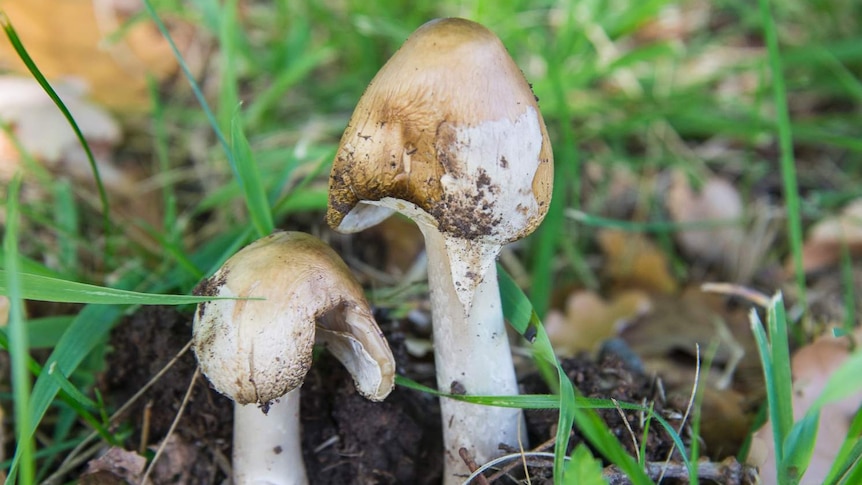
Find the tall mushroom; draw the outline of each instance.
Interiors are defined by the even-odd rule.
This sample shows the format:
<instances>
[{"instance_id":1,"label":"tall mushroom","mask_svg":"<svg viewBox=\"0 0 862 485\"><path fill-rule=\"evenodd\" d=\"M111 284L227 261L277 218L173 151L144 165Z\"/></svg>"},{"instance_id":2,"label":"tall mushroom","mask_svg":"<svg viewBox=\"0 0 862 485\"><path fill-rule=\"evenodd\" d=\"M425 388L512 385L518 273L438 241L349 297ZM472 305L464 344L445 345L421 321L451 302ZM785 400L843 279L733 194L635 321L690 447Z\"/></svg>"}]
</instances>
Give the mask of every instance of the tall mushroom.
<instances>
[{"instance_id":1,"label":"tall mushroom","mask_svg":"<svg viewBox=\"0 0 862 485\"><path fill-rule=\"evenodd\" d=\"M393 356L371 313L360 286L338 255L321 241L307 234L295 232L277 232L245 247L227 261L218 271L199 286L195 293L210 296L250 298L246 300L221 299L200 304L195 312L193 331L194 350L202 371L216 389L234 400L233 481L237 484L283 485L308 483L300 446L299 407L299 389L312 362L312 349L316 334L351 373L357 389L364 397L376 401L383 400L393 388L395 367Z\"/></svg>"},{"instance_id":2,"label":"tall mushroom","mask_svg":"<svg viewBox=\"0 0 862 485\"><path fill-rule=\"evenodd\" d=\"M416 30L377 74L361 97L340 143L331 172L327 223L340 232L357 232L377 223L398 211L416 222L424 234L428 259L428 274L434 323L433 328L438 387L445 391L463 391L475 395L515 395L518 390L502 314L494 261L503 245L529 235L543 219L550 202L553 174L552 151L535 96L524 77L498 38L485 27L467 20L454 18L433 20ZM478 462L496 455L500 443L516 446L522 418L519 410L485 407L445 399L441 402L446 452L446 481L451 483L467 470L458 451L464 446Z\"/></svg>"}]
</instances>

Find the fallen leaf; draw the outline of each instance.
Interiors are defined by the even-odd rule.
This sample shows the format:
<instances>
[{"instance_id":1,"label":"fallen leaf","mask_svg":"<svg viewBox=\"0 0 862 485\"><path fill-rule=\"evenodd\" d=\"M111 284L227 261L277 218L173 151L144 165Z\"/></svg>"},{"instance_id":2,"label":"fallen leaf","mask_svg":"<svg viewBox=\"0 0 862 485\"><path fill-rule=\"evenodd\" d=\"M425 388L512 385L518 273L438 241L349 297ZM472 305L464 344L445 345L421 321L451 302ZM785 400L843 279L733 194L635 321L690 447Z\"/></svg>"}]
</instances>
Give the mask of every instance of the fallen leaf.
<instances>
[{"instance_id":1,"label":"fallen leaf","mask_svg":"<svg viewBox=\"0 0 862 485\"><path fill-rule=\"evenodd\" d=\"M82 81L94 98L112 109L134 111L145 110L151 106L148 93L147 76L163 79L175 72L178 67L169 45L152 22L133 22L127 26L126 21L143 9L139 1L134 11L130 10L127 1L57 0L4 0L3 8L28 52L44 75L50 79L75 78ZM0 67L23 73L28 72L11 45L5 38L0 43ZM189 44L191 27L173 21L172 26L176 40L181 48ZM111 37L124 28L116 41Z\"/></svg>"},{"instance_id":2,"label":"fallen leaf","mask_svg":"<svg viewBox=\"0 0 862 485\"><path fill-rule=\"evenodd\" d=\"M638 41L645 43L676 41L687 42L692 35L700 32L708 27L710 18L714 15L711 3L706 1L690 1L679 4L669 4L662 7L658 15L648 20L633 33Z\"/></svg>"},{"instance_id":3,"label":"fallen leaf","mask_svg":"<svg viewBox=\"0 0 862 485\"><path fill-rule=\"evenodd\" d=\"M199 449L176 434L171 434L166 438L167 442L164 444L164 448L159 460L154 464L152 475L152 483L193 483L195 477L191 473L195 465L201 458ZM149 450L156 452L157 446L151 446Z\"/></svg>"},{"instance_id":4,"label":"fallen leaf","mask_svg":"<svg viewBox=\"0 0 862 485\"><path fill-rule=\"evenodd\" d=\"M690 389L696 377L696 353L699 345L701 358L705 358L708 351L712 345L717 345L712 362L713 367L706 381L712 387L722 389L732 386L744 392L754 392L763 388L759 361L749 327L747 310L728 307L726 298L718 295L704 293L695 287L690 287L678 295L652 295L652 310L632 322L621 331L621 337L643 361L648 371L661 375L667 387L674 389Z\"/></svg>"},{"instance_id":5,"label":"fallen leaf","mask_svg":"<svg viewBox=\"0 0 862 485\"><path fill-rule=\"evenodd\" d=\"M801 419L822 393L830 377L851 355L847 338L837 338L830 335L822 337L796 351L791 359L791 370L793 378L793 389L792 400L794 421ZM800 483L802 485L811 485L823 483L848 432L851 421L862 405L862 391L844 399L826 405L821 409L816 441L810 463ZM772 425L769 421L754 434L748 461L759 466L761 483L777 483ZM857 330L854 337L857 342L862 338L862 330Z\"/></svg>"},{"instance_id":6,"label":"fallen leaf","mask_svg":"<svg viewBox=\"0 0 862 485\"><path fill-rule=\"evenodd\" d=\"M708 178L698 194L693 190L685 174L681 171L675 171L672 176L672 180L666 201L667 208L673 221L680 224L724 222L737 220L743 216L743 203L738 191L729 183L719 178ZM726 263L734 261L744 238L744 231L739 225L723 225L713 228L683 229L675 233L678 243L690 255L704 259L712 263Z\"/></svg>"},{"instance_id":7,"label":"fallen leaf","mask_svg":"<svg viewBox=\"0 0 862 485\"><path fill-rule=\"evenodd\" d=\"M802 251L803 269L808 273L825 269L839 262L841 258L842 246L846 246L851 256L862 256L862 199L856 199L845 206L840 215L824 219L816 224L810 229ZM793 263L789 260L786 265L788 272L792 274Z\"/></svg>"},{"instance_id":8,"label":"fallen leaf","mask_svg":"<svg viewBox=\"0 0 862 485\"><path fill-rule=\"evenodd\" d=\"M89 160L70 124L39 84L34 79L15 76L0 76L0 121L8 125L21 148L52 172L75 181L77 186L85 189L79 193L87 197L94 197L95 180ZM158 191L146 190L140 183L145 176L142 170L130 164L121 168L114 161L114 150L121 138L120 126L107 111L84 98L80 89L72 84L58 83L53 87L71 114L91 149L101 178L109 197L113 217L119 221L133 221L142 220L155 227L161 223L161 203ZM21 166L22 161L16 145L4 132L0 132L0 177L0 181L7 181ZM130 226L130 237L140 242L145 242L150 238L142 231Z\"/></svg>"},{"instance_id":9,"label":"fallen leaf","mask_svg":"<svg viewBox=\"0 0 862 485\"><path fill-rule=\"evenodd\" d=\"M680 224L692 224L703 223L705 227L683 228L674 234L681 249L697 263L706 263L720 272L723 278L738 283L748 283L756 272L763 269L763 261L766 254L771 248L776 232L772 210L761 204L754 204L746 211L742 198L736 188L726 180L716 177L709 177L699 191L695 191L683 171L674 171L671 176L671 181L666 200L666 206L672 220ZM747 213L753 217L751 222L744 224L742 219Z\"/></svg>"},{"instance_id":10,"label":"fallen leaf","mask_svg":"<svg viewBox=\"0 0 862 485\"><path fill-rule=\"evenodd\" d=\"M0 120L10 125L17 140L28 153L46 163L47 167L54 167L62 161L71 157L75 165L68 168L75 174L89 173L89 164L86 159L80 160L74 155L80 144L72 128L55 104L38 83L32 78L13 76L0 76ZM73 84L59 82L53 87L75 120L85 138L95 145L114 145L119 141L121 134L120 127L109 113L83 98L81 89ZM4 146L10 147L4 158L18 155L11 141L4 134L0 134ZM106 170L109 181L113 172Z\"/></svg>"},{"instance_id":11,"label":"fallen leaf","mask_svg":"<svg viewBox=\"0 0 862 485\"><path fill-rule=\"evenodd\" d=\"M544 325L556 353L562 357L572 357L581 352L591 352L597 350L604 341L618 334L627 322L649 311L651 305L650 300L646 293L639 291L627 291L615 296L610 302L606 301L599 295L591 291L575 291L567 298L565 312L551 309L544 321Z\"/></svg>"},{"instance_id":12,"label":"fallen leaf","mask_svg":"<svg viewBox=\"0 0 862 485\"><path fill-rule=\"evenodd\" d=\"M112 447L100 457L88 462L86 471L80 478L79 483L86 485L118 485L128 483L140 483L146 464L146 459L136 453L116 447Z\"/></svg>"},{"instance_id":13,"label":"fallen leaf","mask_svg":"<svg viewBox=\"0 0 862 485\"><path fill-rule=\"evenodd\" d=\"M633 288L664 293L671 293L677 290L677 282L669 272L667 259L664 254L651 242L642 235L613 230L602 230L598 236L598 241L605 256L604 270L607 276L617 286L623 288Z\"/></svg>"}]
</instances>

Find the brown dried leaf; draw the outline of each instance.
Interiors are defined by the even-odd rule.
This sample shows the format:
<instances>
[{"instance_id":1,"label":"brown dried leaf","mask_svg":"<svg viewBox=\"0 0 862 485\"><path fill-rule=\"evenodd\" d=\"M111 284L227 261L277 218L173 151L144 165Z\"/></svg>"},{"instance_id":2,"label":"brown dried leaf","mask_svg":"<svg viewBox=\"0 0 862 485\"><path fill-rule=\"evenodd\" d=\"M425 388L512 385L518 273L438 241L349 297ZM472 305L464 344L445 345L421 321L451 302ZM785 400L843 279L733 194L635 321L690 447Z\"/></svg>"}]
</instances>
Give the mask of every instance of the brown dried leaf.
<instances>
[{"instance_id":1,"label":"brown dried leaf","mask_svg":"<svg viewBox=\"0 0 862 485\"><path fill-rule=\"evenodd\" d=\"M193 471L196 465L202 458L200 450L176 434L172 434L167 437L162 454L154 466L151 478L154 483L194 483ZM158 446L151 446L150 451L156 451Z\"/></svg>"},{"instance_id":2,"label":"brown dried leaf","mask_svg":"<svg viewBox=\"0 0 862 485\"><path fill-rule=\"evenodd\" d=\"M562 357L571 357L580 352L597 350L601 343L617 334L626 323L650 310L651 302L647 294L640 291L630 291L621 293L608 302L592 291L575 291L567 299L565 313L555 310L550 311L544 322L546 330L556 353Z\"/></svg>"},{"instance_id":3,"label":"brown dried leaf","mask_svg":"<svg viewBox=\"0 0 862 485\"><path fill-rule=\"evenodd\" d=\"M829 378L846 360L850 355L849 344L847 338L838 338L827 335L797 350L792 358L791 364L793 379L793 412L794 420L800 420L822 393ZM811 485L823 483L848 432L851 421L862 403L862 392L825 406L821 410L815 446L810 464L800 483L804 485ZM776 483L772 424L768 422L754 434L748 461L760 467L760 476L762 483ZM856 330L855 335L856 342L862 337L862 330Z\"/></svg>"},{"instance_id":4,"label":"brown dried leaf","mask_svg":"<svg viewBox=\"0 0 862 485\"><path fill-rule=\"evenodd\" d=\"M66 158L76 158L77 165L68 168L74 174L89 173L90 169L87 160L77 160L76 153L80 148L76 135L66 119L35 79L15 76L0 76L0 119L11 126L17 140L28 153L46 163L47 167L54 167ZM99 145L113 145L119 141L121 133L119 126L105 110L84 99L80 90L73 85L65 83L57 83L53 87L72 115L87 141ZM5 148L3 157L12 165L18 160L18 152L4 134L0 133Z\"/></svg>"},{"instance_id":5,"label":"brown dried leaf","mask_svg":"<svg viewBox=\"0 0 862 485\"><path fill-rule=\"evenodd\" d=\"M699 193L695 193L684 173L676 170L672 176L672 180L666 201L667 208L673 221L682 224L719 221L730 221L739 219L743 214L742 200L737 190L725 180L713 177L707 180ZM740 247L743 243L745 234L742 228L736 225L723 225L709 229L685 229L677 232L676 237L679 244L689 254L712 263L734 264Z\"/></svg>"},{"instance_id":6,"label":"brown dried leaf","mask_svg":"<svg viewBox=\"0 0 862 485\"><path fill-rule=\"evenodd\" d=\"M85 472L80 478L79 483L86 485L119 485L127 483L140 483L146 464L146 459L136 453L116 447L112 447L103 455L96 459L90 461Z\"/></svg>"},{"instance_id":7,"label":"brown dried leaf","mask_svg":"<svg viewBox=\"0 0 862 485\"><path fill-rule=\"evenodd\" d=\"M113 109L126 110L142 110L150 107L147 83L147 74L161 80L176 71L177 64L168 44L151 22L134 22L117 42L108 38L123 27L127 19L135 13L128 10L127 2L80 0L5 0L2 6L26 49L41 71L50 79L73 77L82 81L97 100ZM3 40L0 44L0 66L23 73L27 72L11 45ZM179 38L179 44L183 46L188 43ZM137 10L143 8L138 3Z\"/></svg>"},{"instance_id":8,"label":"brown dried leaf","mask_svg":"<svg viewBox=\"0 0 862 485\"><path fill-rule=\"evenodd\" d=\"M807 272L822 270L837 263L841 258L842 244L846 246L851 255L856 256L862 255L862 199L856 199L847 205L839 216L823 219L811 228L803 248L803 269ZM792 269L792 261L788 261L787 267Z\"/></svg>"},{"instance_id":9,"label":"brown dried leaf","mask_svg":"<svg viewBox=\"0 0 862 485\"><path fill-rule=\"evenodd\" d=\"M40 85L34 79L14 76L0 76L0 121L8 124L20 147L51 171L70 178L86 190L81 192L91 196L95 191L85 189L95 187L95 179L87 156L69 123ZM121 137L121 127L107 111L85 99L75 85L56 83L54 88L72 115L92 150L101 178L110 199L111 211L120 220L132 221L143 220L154 226L160 224L160 200L158 191L146 191L139 182L146 176L136 167L120 167L114 162L114 149ZM14 143L0 131L0 181L8 180L21 167L21 158ZM142 233L129 235L142 242L148 237Z\"/></svg>"},{"instance_id":10,"label":"brown dried leaf","mask_svg":"<svg viewBox=\"0 0 862 485\"><path fill-rule=\"evenodd\" d=\"M748 323L747 310L730 308L722 296L702 293L698 288L688 288L678 296L654 295L652 311L633 322L621 332L621 336L644 362L647 369L661 375L668 388L690 389L695 379L696 365L696 348L699 344L702 358L711 345L718 344L712 363L715 368L709 374L708 384L717 388L725 388L731 385L741 390L757 391L763 387L759 363Z\"/></svg>"},{"instance_id":11,"label":"brown dried leaf","mask_svg":"<svg viewBox=\"0 0 862 485\"><path fill-rule=\"evenodd\" d=\"M677 283L670 273L665 255L651 242L642 235L623 232L616 230L602 230L598 236L598 241L605 256L606 263L604 269L607 275L617 286L625 288L633 288L664 293L672 293L677 290Z\"/></svg>"},{"instance_id":12,"label":"brown dried leaf","mask_svg":"<svg viewBox=\"0 0 862 485\"><path fill-rule=\"evenodd\" d=\"M637 40L644 43L650 43L660 41L687 41L693 35L708 27L713 8L709 1L689 1L676 4L669 4L664 6L656 17L648 21L633 34Z\"/></svg>"}]
</instances>

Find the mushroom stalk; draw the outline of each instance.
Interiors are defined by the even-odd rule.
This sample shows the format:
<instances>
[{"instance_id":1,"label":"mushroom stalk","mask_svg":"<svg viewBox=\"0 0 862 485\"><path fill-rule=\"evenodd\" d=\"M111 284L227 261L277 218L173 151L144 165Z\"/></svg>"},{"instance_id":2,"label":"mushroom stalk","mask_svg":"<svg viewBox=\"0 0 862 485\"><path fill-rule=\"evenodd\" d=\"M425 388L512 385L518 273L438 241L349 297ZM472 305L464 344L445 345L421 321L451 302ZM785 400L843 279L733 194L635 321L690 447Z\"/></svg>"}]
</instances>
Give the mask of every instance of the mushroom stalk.
<instances>
[{"instance_id":1,"label":"mushroom stalk","mask_svg":"<svg viewBox=\"0 0 862 485\"><path fill-rule=\"evenodd\" d=\"M234 404L233 480L238 485L246 484L267 485L304 485L308 483L300 443L300 389L297 388L271 403L266 414L257 404Z\"/></svg>"},{"instance_id":2,"label":"mushroom stalk","mask_svg":"<svg viewBox=\"0 0 862 485\"><path fill-rule=\"evenodd\" d=\"M507 334L503 318L495 264L490 264L475 290L470 307L466 308L459 303L444 237L436 228L420 224L425 238L428 257L428 276L434 323L433 338L438 389L445 392L464 392L470 395L515 395L519 393ZM458 451L462 446L469 451L477 463L484 463L499 455L499 444L516 445L519 441L519 428L525 424L520 409L485 406L448 399L441 399L441 411L445 447L445 483L460 483L469 472ZM520 437L523 443L527 439L524 432Z\"/></svg>"}]
</instances>

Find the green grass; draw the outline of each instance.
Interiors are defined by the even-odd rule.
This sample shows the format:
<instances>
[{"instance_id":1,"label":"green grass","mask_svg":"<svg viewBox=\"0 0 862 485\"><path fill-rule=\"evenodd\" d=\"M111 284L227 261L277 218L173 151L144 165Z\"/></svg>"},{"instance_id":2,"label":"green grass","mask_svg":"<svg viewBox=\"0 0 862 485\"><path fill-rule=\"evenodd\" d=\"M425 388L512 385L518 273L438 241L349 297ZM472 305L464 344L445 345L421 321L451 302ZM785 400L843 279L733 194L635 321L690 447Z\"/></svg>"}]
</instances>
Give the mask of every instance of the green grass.
<instances>
[{"instance_id":1,"label":"green grass","mask_svg":"<svg viewBox=\"0 0 862 485\"><path fill-rule=\"evenodd\" d=\"M713 1L711 17L717 23L675 36L661 28L649 38L644 29L677 4L668 0L525 1L520 0L445 2L292 1L256 2L197 0L149 2L133 22L154 22L168 35L160 16L171 14L191 22L218 42L218 70L205 80L219 89L205 92L187 64L180 63L193 97L151 84L151 159L158 176L164 218L156 228L120 218L109 202L88 147L99 195L98 208L87 205L74 185L29 161L26 182L44 189L44 200L31 205L20 201L18 178L4 189L5 225L0 290L11 302L9 325L0 335L12 359L12 398L18 442L10 482L31 483L45 475L84 434L80 420L110 443L114 438L101 416L107 414L92 385L94 368L83 364L105 345L110 331L123 314L145 304L190 305L200 300L188 295L195 284L250 240L297 221L319 220L326 205L325 178L341 132L367 83L410 32L433 16L467 16L496 31L532 83L554 144L556 180L551 208L540 230L518 250L527 264L527 295L500 271L507 318L520 333L530 335L536 363L553 381L553 396L466 397L475 404L560 409L554 472L558 484L573 476L595 480L595 462L588 449L579 446L568 463L564 454L573 422L597 454L625 470L636 484L651 481L598 419L594 409L615 409L614 402L581 398L562 372L540 321L557 297L555 290L573 283L599 289L601 269L594 259L596 230L613 227L653 235L672 253L671 234L680 230L747 221L707 221L683 227L669 222L650 185L660 171L679 168L697 182L714 170L735 178L747 201L761 195L763 179L778 172L787 230L771 259L800 261L804 224L860 195L858 181L862 179L862 36L858 35L862 9L850 0L778 3L760 0L759 9L742 0ZM802 272L796 272L797 308L789 322L780 298L774 299L766 317L767 333L755 315L751 317L762 358L781 483L795 483L808 464L820 408L858 386L859 352L833 378L817 406L798 422L792 420L788 333L806 339L796 316L806 313L806 282ZM627 214L606 210L613 191L611 176L589 178L596 166L627 169L642 181ZM862 475L858 414L827 483L856 483ZM81 303L76 315L29 321L23 313L22 298ZM663 419L637 403L619 403L622 409L644 411L675 440L691 473L697 453ZM846 328L856 322L849 255L844 265ZM812 172L821 157L840 166L843 174L821 184ZM726 60L715 50L745 43L764 48L754 55ZM52 446L34 441L35 432L47 415L56 416ZM135 224L156 242L157 252L132 240L126 228ZM694 150L712 140L731 149L707 160ZM202 155L189 147L203 129L210 144ZM706 59L718 67L696 76L691 64ZM29 356L32 347L48 348L51 354L40 364ZM31 60L27 68L50 94L52 89ZM0 11L3 28L14 42L14 28ZM810 98L828 107L807 110ZM76 125L54 93L58 108ZM27 60L26 46L18 44L19 55ZM398 385L420 387L401 377ZM181 173L206 174L201 180Z\"/></svg>"}]
</instances>

